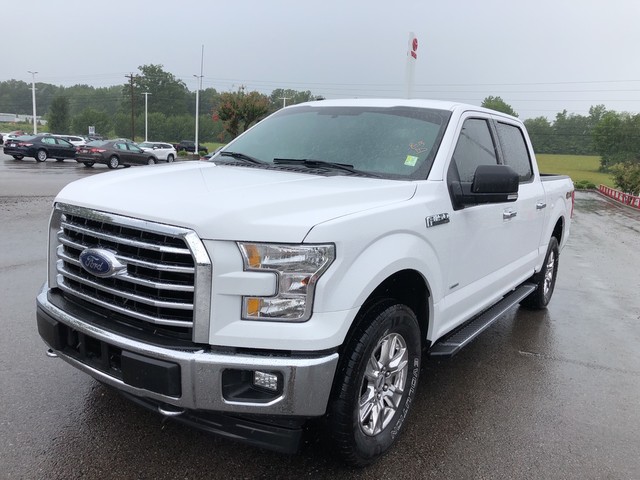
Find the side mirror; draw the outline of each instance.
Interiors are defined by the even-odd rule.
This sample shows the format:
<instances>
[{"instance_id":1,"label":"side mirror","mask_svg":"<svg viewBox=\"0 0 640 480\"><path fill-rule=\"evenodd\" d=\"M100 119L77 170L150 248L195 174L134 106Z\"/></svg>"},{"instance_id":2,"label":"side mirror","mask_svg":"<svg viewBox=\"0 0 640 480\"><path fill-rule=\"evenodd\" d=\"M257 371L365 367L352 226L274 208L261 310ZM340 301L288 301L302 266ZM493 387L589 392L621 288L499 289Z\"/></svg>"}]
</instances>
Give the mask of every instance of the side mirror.
<instances>
[{"instance_id":1,"label":"side mirror","mask_svg":"<svg viewBox=\"0 0 640 480\"><path fill-rule=\"evenodd\" d=\"M472 182L462 182L458 181L451 184L451 193L457 210L458 209L479 204L512 202L517 200L518 196L519 182L519 175L510 166L504 165L481 165L477 167Z\"/></svg>"}]
</instances>

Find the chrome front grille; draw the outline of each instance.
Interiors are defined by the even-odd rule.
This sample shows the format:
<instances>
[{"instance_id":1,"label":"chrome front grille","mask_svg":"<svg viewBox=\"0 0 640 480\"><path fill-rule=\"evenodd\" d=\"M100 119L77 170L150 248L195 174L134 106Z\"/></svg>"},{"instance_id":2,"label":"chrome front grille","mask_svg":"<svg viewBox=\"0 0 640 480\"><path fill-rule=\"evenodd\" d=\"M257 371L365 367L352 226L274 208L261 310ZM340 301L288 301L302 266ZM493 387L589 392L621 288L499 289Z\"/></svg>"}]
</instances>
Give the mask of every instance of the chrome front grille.
<instances>
[{"instance_id":1,"label":"chrome front grille","mask_svg":"<svg viewBox=\"0 0 640 480\"><path fill-rule=\"evenodd\" d=\"M53 258L53 282L69 298L90 304L92 309L120 324L129 325L137 330L199 341L206 340L208 332L208 301L210 297L211 265L203 245L194 232L190 230L63 204L57 204L51 222L51 232L55 246L49 253ZM80 259L82 252L90 247L110 251L127 268L105 279L83 269ZM199 300L200 308L195 307Z\"/></svg>"}]
</instances>

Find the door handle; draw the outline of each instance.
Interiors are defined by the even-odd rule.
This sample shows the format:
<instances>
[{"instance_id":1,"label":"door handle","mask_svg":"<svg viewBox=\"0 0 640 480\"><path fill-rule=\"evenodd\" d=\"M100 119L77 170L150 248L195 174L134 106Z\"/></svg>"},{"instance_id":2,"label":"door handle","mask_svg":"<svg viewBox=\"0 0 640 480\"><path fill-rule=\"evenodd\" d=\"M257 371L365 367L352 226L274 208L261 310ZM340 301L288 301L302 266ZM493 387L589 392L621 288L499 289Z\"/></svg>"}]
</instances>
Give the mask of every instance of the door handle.
<instances>
[{"instance_id":1,"label":"door handle","mask_svg":"<svg viewBox=\"0 0 640 480\"><path fill-rule=\"evenodd\" d=\"M536 204L536 208L537 210L541 210L545 208L546 208L547 204L544 202L541 201Z\"/></svg>"},{"instance_id":2,"label":"door handle","mask_svg":"<svg viewBox=\"0 0 640 480\"><path fill-rule=\"evenodd\" d=\"M503 211L503 220L508 220L513 218L517 216L517 211L510 209Z\"/></svg>"}]
</instances>

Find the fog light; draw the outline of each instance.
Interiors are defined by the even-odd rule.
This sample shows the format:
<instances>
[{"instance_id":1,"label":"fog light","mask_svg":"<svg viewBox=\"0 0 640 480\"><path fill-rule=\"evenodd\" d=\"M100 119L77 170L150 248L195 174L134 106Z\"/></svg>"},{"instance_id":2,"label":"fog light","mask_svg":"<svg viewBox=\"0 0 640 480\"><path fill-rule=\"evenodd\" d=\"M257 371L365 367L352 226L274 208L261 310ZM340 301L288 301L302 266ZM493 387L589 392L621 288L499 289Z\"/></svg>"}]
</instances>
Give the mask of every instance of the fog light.
<instances>
[{"instance_id":1,"label":"fog light","mask_svg":"<svg viewBox=\"0 0 640 480\"><path fill-rule=\"evenodd\" d=\"M253 384L257 387L264 388L273 391L278 391L278 379L277 375L270 373L258 371L254 371Z\"/></svg>"}]
</instances>

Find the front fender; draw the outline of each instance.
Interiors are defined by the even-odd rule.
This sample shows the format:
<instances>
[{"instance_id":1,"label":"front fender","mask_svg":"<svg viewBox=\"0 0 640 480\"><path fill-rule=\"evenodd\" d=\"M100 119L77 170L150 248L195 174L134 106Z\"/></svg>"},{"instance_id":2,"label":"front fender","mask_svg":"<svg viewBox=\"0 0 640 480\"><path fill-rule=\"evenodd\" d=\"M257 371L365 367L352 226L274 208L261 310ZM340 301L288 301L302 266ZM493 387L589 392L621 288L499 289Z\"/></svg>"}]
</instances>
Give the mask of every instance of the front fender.
<instances>
[{"instance_id":1,"label":"front fender","mask_svg":"<svg viewBox=\"0 0 640 480\"><path fill-rule=\"evenodd\" d=\"M440 268L441 262L434 248L420 236L411 232L404 231L391 233L360 245L336 244L337 257L334 263L320 279L316 293L314 311L358 310L377 287L393 274L405 270L414 270L422 276L429 291L429 313L433 313L433 304L442 297L442 283L443 273Z\"/></svg>"}]
</instances>

